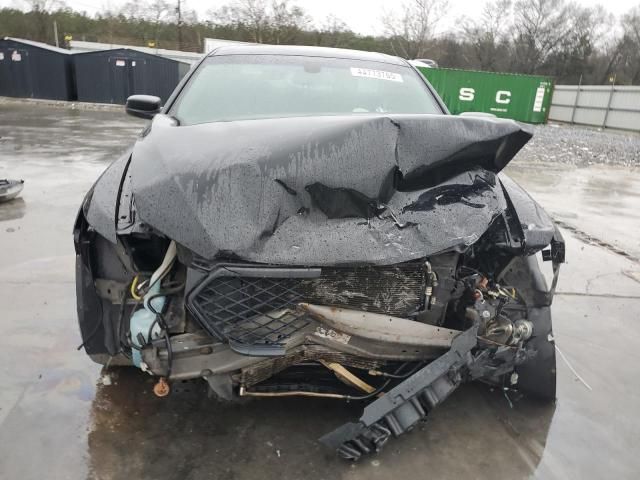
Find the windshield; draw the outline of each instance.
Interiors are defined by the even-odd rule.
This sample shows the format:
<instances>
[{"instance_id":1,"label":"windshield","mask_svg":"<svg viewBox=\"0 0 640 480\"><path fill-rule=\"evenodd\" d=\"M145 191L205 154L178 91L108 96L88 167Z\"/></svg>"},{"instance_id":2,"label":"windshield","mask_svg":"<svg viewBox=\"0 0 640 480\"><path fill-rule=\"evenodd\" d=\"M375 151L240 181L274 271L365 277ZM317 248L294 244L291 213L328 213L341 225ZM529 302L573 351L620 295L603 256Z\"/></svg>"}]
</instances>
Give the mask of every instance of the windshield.
<instances>
[{"instance_id":1,"label":"windshield","mask_svg":"<svg viewBox=\"0 0 640 480\"><path fill-rule=\"evenodd\" d=\"M184 125L234 120L306 116L384 113L416 114L431 113L444 113L418 73L408 67L376 62L316 57L261 55L228 55L208 58L196 71L169 112Z\"/></svg>"}]
</instances>

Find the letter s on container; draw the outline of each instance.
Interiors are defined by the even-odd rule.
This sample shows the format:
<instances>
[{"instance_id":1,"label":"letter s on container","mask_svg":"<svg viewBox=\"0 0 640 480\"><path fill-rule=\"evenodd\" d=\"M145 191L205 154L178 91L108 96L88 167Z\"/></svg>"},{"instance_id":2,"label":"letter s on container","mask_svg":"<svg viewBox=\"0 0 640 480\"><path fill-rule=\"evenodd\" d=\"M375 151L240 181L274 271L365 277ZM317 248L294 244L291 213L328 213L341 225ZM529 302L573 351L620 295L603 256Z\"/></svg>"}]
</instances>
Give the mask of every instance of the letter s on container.
<instances>
[{"instance_id":1,"label":"letter s on container","mask_svg":"<svg viewBox=\"0 0 640 480\"><path fill-rule=\"evenodd\" d=\"M473 101L475 97L475 88L464 87L459 89L459 100L462 101Z\"/></svg>"}]
</instances>

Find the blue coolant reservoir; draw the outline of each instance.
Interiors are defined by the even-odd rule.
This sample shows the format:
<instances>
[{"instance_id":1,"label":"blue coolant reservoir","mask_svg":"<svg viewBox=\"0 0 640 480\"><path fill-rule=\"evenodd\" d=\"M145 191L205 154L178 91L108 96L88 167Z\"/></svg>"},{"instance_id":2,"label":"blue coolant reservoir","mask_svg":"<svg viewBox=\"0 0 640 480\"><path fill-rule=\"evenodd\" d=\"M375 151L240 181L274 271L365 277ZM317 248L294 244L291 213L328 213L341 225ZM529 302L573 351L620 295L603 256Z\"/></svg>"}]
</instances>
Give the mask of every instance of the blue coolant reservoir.
<instances>
[{"instance_id":1,"label":"blue coolant reservoir","mask_svg":"<svg viewBox=\"0 0 640 480\"><path fill-rule=\"evenodd\" d=\"M154 312L161 312L166 301L164 296L154 298L149 300L153 296L158 294L160 290L160 281L157 281L150 289L145 296L143 304L145 307L135 311L130 320L130 328L131 340L134 346L141 348L152 340L157 338L161 335L162 330L158 321L158 315ZM134 348L132 351L132 361L137 367L141 367L142 360L140 351Z\"/></svg>"},{"instance_id":2,"label":"blue coolant reservoir","mask_svg":"<svg viewBox=\"0 0 640 480\"><path fill-rule=\"evenodd\" d=\"M150 285L149 289L144 296L143 307L132 314L130 321L130 330L131 342L135 347L142 348L154 339L158 338L162 335L162 331L157 312L161 312L165 305L166 296L155 296L159 294L162 280L168 273L172 266L176 256L176 245L174 241L171 241L161 264L151 277L149 281ZM140 351L132 347L132 360L135 365L145 370Z\"/></svg>"}]
</instances>

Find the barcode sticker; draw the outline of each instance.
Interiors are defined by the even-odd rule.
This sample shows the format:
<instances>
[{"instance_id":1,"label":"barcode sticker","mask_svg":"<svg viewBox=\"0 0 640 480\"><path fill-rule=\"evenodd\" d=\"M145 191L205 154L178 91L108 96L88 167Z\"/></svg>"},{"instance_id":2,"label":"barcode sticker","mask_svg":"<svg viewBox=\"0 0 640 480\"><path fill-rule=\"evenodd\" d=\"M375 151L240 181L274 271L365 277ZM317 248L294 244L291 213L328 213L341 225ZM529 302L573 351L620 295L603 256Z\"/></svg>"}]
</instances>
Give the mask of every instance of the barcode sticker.
<instances>
[{"instance_id":1,"label":"barcode sticker","mask_svg":"<svg viewBox=\"0 0 640 480\"><path fill-rule=\"evenodd\" d=\"M120 67L124 67L126 63L125 60L116 60L116 66Z\"/></svg>"},{"instance_id":2,"label":"barcode sticker","mask_svg":"<svg viewBox=\"0 0 640 480\"><path fill-rule=\"evenodd\" d=\"M378 70L370 69L363 68L351 67L350 71L352 76L362 77L369 78L385 80L397 82L403 82L403 79L401 75L396 73Z\"/></svg>"}]
</instances>

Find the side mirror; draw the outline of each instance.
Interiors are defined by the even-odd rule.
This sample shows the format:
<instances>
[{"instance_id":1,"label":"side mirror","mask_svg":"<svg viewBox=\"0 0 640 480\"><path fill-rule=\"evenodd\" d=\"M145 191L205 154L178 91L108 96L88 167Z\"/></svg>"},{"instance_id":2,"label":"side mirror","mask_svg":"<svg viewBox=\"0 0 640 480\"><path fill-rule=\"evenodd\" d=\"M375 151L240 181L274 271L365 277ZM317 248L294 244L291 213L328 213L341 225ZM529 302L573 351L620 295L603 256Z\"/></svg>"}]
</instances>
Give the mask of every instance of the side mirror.
<instances>
[{"instance_id":1,"label":"side mirror","mask_svg":"<svg viewBox=\"0 0 640 480\"><path fill-rule=\"evenodd\" d=\"M150 119L160 112L162 107L162 102L159 97L147 95L133 95L127 98L125 109L128 114L139 118Z\"/></svg>"}]
</instances>

